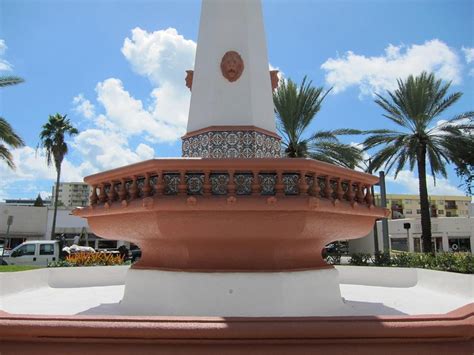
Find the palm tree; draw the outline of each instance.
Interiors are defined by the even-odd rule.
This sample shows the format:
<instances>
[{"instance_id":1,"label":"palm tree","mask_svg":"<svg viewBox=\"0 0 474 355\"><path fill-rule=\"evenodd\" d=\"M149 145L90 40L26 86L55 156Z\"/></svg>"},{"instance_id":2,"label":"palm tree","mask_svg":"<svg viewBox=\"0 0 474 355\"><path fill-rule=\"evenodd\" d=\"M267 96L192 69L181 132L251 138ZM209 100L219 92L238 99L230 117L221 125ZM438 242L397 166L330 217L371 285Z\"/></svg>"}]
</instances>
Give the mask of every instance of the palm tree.
<instances>
[{"instance_id":1,"label":"palm tree","mask_svg":"<svg viewBox=\"0 0 474 355\"><path fill-rule=\"evenodd\" d=\"M43 125L42 130L40 133L40 141L39 146L45 149L47 162L48 166L51 166L53 162L57 173L55 189L53 222L52 225L51 239L54 239L55 235L56 217L57 213L61 167L64 158L68 151L68 147L65 141L65 135L73 136L80 132L74 127L73 127L69 119L67 119L67 115L62 115L58 113L54 115L50 115L47 123Z\"/></svg>"},{"instance_id":2,"label":"palm tree","mask_svg":"<svg viewBox=\"0 0 474 355\"><path fill-rule=\"evenodd\" d=\"M355 130L345 129L341 129L329 131L318 131L307 138L303 138L303 135L321 108L321 104L331 89L326 91L321 87L313 87L311 81L307 82L306 76L299 87L290 79L283 81L273 95L273 99L277 118L277 125L279 132L283 139L282 143L285 148L285 154L289 157L308 157L344 167L354 168L362 158L361 150L356 147L341 143L336 136L344 134L353 134L359 132Z\"/></svg>"},{"instance_id":3,"label":"palm tree","mask_svg":"<svg viewBox=\"0 0 474 355\"><path fill-rule=\"evenodd\" d=\"M437 174L447 177L445 165L450 162L456 163L457 156L456 147L473 143L469 136L473 127L472 120L474 112L467 112L456 116L437 125L435 121L463 95L459 92L448 94L450 83L445 83L435 78L434 74L423 73L416 77L410 76L404 81L399 78L397 90L387 92L388 97L377 96L376 103L386 112L382 115L399 126L400 130L381 129L364 132L371 134L363 143L366 150L381 146L381 148L372 158L369 169L373 171L384 167L387 172L395 166L395 178L407 163L411 171L417 165L421 213L423 252L432 252L430 211L426 177L426 170L428 165L434 180Z\"/></svg>"},{"instance_id":4,"label":"palm tree","mask_svg":"<svg viewBox=\"0 0 474 355\"><path fill-rule=\"evenodd\" d=\"M24 143L20 136L17 135L9 123L2 117L0 117L0 159L5 161L10 168L13 169L15 168L12 155L8 147L17 148L24 146ZM23 82L23 79L13 76L0 76L0 87L4 87L17 84Z\"/></svg>"}]
</instances>

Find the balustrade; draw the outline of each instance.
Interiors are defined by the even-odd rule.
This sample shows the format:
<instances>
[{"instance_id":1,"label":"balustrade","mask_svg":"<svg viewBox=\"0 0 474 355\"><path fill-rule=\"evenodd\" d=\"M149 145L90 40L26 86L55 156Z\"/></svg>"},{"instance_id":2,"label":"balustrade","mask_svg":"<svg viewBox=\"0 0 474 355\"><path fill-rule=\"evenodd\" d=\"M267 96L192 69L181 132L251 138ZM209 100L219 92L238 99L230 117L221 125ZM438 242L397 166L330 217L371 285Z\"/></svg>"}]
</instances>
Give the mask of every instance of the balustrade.
<instances>
[{"instance_id":1,"label":"balustrade","mask_svg":"<svg viewBox=\"0 0 474 355\"><path fill-rule=\"evenodd\" d=\"M354 173L348 175L361 174L361 181L354 181L352 176L345 176L336 172L332 174L303 166L295 169L273 169L266 167L258 169L251 167L247 169L225 168L225 166L214 169L194 167L190 168L185 167L171 170L153 169L141 171L139 168L131 174L124 171L125 176L116 176L116 178L105 177L101 180L93 176L94 181L90 183L92 190L90 198L90 205L110 204L116 201L132 200L152 196L166 196L177 195L230 196L236 195L243 196L269 195L284 196L310 196L353 203L372 205L374 200L371 190L375 178L368 179L366 174Z\"/></svg>"}]
</instances>

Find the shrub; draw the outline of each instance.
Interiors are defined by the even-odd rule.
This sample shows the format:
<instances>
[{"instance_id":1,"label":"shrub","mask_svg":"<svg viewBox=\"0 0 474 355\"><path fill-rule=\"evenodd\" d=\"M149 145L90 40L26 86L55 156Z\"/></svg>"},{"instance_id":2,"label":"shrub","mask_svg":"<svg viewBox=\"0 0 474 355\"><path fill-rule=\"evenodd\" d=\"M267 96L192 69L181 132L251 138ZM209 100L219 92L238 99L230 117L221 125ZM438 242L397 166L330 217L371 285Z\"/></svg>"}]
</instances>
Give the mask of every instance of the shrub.
<instances>
[{"instance_id":1,"label":"shrub","mask_svg":"<svg viewBox=\"0 0 474 355\"><path fill-rule=\"evenodd\" d=\"M372 260L373 264L377 266L390 266L392 263L390 253L382 252L376 252L373 259Z\"/></svg>"},{"instance_id":2,"label":"shrub","mask_svg":"<svg viewBox=\"0 0 474 355\"><path fill-rule=\"evenodd\" d=\"M372 259L371 256L371 254L361 253L353 253L355 254L351 254L351 257L349 261L349 264L353 265L362 266L367 266Z\"/></svg>"},{"instance_id":3,"label":"shrub","mask_svg":"<svg viewBox=\"0 0 474 355\"><path fill-rule=\"evenodd\" d=\"M59 267L82 266L103 266L120 265L124 264L124 260L122 255L118 254L102 253L100 252L96 253L92 253L80 252L69 255L63 260L58 261L50 264L49 267Z\"/></svg>"}]
</instances>

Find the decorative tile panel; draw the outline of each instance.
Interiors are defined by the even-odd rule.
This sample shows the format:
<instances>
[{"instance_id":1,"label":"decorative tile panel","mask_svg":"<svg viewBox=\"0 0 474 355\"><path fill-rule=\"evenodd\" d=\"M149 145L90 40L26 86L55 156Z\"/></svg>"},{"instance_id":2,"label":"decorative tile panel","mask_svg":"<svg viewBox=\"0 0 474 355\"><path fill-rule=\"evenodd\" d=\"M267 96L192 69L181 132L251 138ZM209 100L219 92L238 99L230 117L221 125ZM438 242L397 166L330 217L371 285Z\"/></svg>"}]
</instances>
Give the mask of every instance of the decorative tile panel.
<instances>
[{"instance_id":1,"label":"decorative tile panel","mask_svg":"<svg viewBox=\"0 0 474 355\"><path fill-rule=\"evenodd\" d=\"M281 157L281 148L280 139L262 132L247 130L233 131L210 131L183 138L182 145L182 157L221 158L276 158Z\"/></svg>"},{"instance_id":2,"label":"decorative tile panel","mask_svg":"<svg viewBox=\"0 0 474 355\"><path fill-rule=\"evenodd\" d=\"M189 173L191 174L186 174L186 178L185 176L187 187L187 191L189 195L201 195L203 191L204 178L204 174L200 173L194 173L196 174Z\"/></svg>"},{"instance_id":3,"label":"decorative tile panel","mask_svg":"<svg viewBox=\"0 0 474 355\"><path fill-rule=\"evenodd\" d=\"M264 195L273 195L275 194L276 174L267 173L269 174L263 173L265 174L259 174L259 177L261 189L261 194Z\"/></svg>"},{"instance_id":4,"label":"decorative tile panel","mask_svg":"<svg viewBox=\"0 0 474 355\"><path fill-rule=\"evenodd\" d=\"M299 189L298 185L299 181L299 174L283 174L283 178L284 190L286 195L296 195L299 193Z\"/></svg>"},{"instance_id":5,"label":"decorative tile panel","mask_svg":"<svg viewBox=\"0 0 474 355\"><path fill-rule=\"evenodd\" d=\"M252 191L251 184L252 186L253 179L253 175L250 173L239 173L234 175L234 182L236 186L236 194L239 195L250 195Z\"/></svg>"},{"instance_id":6,"label":"decorative tile panel","mask_svg":"<svg viewBox=\"0 0 474 355\"><path fill-rule=\"evenodd\" d=\"M210 177L212 193L214 195L223 195L227 194L227 187L229 180L229 175L227 174L221 174L217 173L215 174L211 174Z\"/></svg>"},{"instance_id":7,"label":"decorative tile panel","mask_svg":"<svg viewBox=\"0 0 474 355\"><path fill-rule=\"evenodd\" d=\"M180 182L180 175L177 173L166 173L168 174L164 174L163 179L164 177L164 186L165 184L164 194L169 195L174 195L178 193L178 186Z\"/></svg>"}]
</instances>

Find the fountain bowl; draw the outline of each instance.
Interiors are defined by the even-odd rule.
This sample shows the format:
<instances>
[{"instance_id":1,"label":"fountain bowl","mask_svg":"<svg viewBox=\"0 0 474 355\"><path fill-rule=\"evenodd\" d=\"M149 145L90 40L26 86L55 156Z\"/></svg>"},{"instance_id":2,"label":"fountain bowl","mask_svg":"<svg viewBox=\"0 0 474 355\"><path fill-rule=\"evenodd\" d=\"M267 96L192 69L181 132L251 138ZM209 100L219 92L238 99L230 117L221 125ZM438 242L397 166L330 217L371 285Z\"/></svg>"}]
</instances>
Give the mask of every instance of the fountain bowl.
<instances>
[{"instance_id":1,"label":"fountain bowl","mask_svg":"<svg viewBox=\"0 0 474 355\"><path fill-rule=\"evenodd\" d=\"M265 159L216 159L182 158L178 159L155 159L86 177L85 181L92 187L91 207L74 210L74 214L86 218L92 231L103 238L127 240L139 245L142 250L142 258L133 268L192 271L287 271L330 268L322 258L322 250L326 244L336 240L360 238L368 234L376 219L386 217L388 210L374 206L371 188L379 180L373 176L310 159L269 158Z\"/></svg>"}]
</instances>

